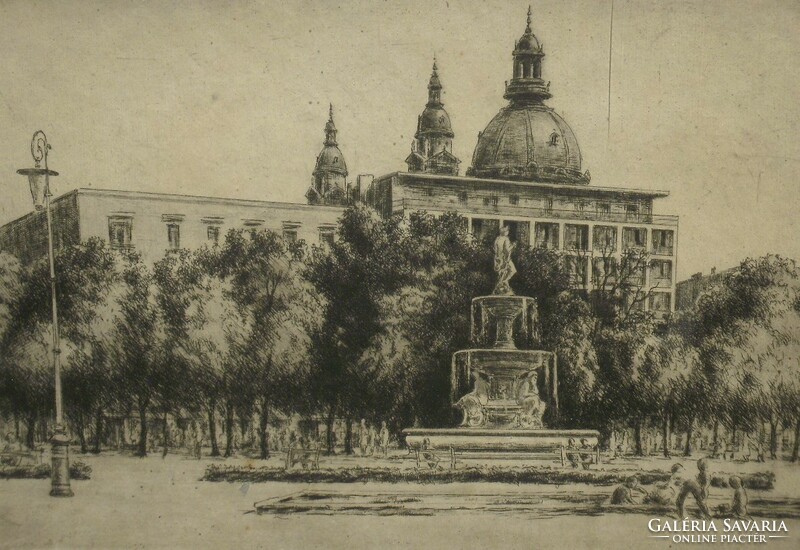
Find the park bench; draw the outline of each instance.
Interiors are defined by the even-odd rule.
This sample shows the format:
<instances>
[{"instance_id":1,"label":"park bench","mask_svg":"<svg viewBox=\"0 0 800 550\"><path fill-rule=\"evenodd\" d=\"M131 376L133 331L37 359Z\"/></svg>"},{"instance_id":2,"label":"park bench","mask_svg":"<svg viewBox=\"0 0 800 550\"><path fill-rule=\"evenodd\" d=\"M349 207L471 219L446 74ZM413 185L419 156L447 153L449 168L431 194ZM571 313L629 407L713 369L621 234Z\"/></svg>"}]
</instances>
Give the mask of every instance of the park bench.
<instances>
[{"instance_id":1,"label":"park bench","mask_svg":"<svg viewBox=\"0 0 800 550\"><path fill-rule=\"evenodd\" d=\"M562 446L560 448L561 465L565 467L568 461L571 464L581 464L583 468L588 470L592 464L599 465L601 462L601 458L599 446L595 446L588 448L570 448Z\"/></svg>"},{"instance_id":2,"label":"park bench","mask_svg":"<svg viewBox=\"0 0 800 550\"><path fill-rule=\"evenodd\" d=\"M321 449L318 447L309 449L298 447L295 448L291 448L286 452L285 469L289 470L294 465L299 463L306 467L308 464L312 470L319 470L319 458Z\"/></svg>"},{"instance_id":3,"label":"park bench","mask_svg":"<svg viewBox=\"0 0 800 550\"><path fill-rule=\"evenodd\" d=\"M24 462L30 463L35 465L39 465L43 463L44 447L31 450L6 450L0 451L0 465L3 467L9 466L14 467L19 466Z\"/></svg>"}]
</instances>

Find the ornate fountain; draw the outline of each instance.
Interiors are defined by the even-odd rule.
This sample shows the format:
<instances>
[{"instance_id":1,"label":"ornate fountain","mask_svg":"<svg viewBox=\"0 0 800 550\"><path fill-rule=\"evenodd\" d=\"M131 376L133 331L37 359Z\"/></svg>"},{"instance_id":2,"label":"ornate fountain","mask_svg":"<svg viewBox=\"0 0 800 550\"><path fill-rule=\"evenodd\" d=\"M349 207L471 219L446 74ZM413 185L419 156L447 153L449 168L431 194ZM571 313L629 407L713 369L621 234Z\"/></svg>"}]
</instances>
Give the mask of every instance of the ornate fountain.
<instances>
[{"instance_id":1,"label":"ornate fountain","mask_svg":"<svg viewBox=\"0 0 800 550\"><path fill-rule=\"evenodd\" d=\"M597 445L599 433L593 430L548 430L543 421L544 411L549 410L548 418L556 419L558 415L558 394L557 361L555 353L525 348L538 343L537 309L535 298L515 295L509 284L516 271L510 255L514 247L504 226L494 244L494 268L497 275L497 283L492 295L473 298L471 308L471 338L475 347L453 353L451 369L451 403L460 412L461 422L458 427L441 429L412 428L404 430L408 446L447 449L454 451L542 451L567 446L570 439L583 440L590 446Z\"/></svg>"}]
</instances>

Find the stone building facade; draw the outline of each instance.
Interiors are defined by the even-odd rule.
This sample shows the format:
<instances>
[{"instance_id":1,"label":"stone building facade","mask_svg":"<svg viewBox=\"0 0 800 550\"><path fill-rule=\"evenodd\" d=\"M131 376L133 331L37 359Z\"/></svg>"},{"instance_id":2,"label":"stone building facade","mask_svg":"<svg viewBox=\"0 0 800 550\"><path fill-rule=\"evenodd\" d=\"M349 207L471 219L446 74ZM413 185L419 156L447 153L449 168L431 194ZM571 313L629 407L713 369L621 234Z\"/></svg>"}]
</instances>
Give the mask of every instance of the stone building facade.
<instances>
[{"instance_id":1,"label":"stone building facade","mask_svg":"<svg viewBox=\"0 0 800 550\"><path fill-rule=\"evenodd\" d=\"M290 240L301 240L315 244L331 242L334 238L337 221L343 209L339 207L168 194L80 188L56 198L52 203L55 248L72 245L93 237L105 239L114 250L135 249L146 262L155 262L169 250L181 248L195 249L205 244L213 245L221 240L229 229L270 229ZM24 263L46 255L46 224L44 212L33 212L0 228L0 250L12 252Z\"/></svg>"}]
</instances>

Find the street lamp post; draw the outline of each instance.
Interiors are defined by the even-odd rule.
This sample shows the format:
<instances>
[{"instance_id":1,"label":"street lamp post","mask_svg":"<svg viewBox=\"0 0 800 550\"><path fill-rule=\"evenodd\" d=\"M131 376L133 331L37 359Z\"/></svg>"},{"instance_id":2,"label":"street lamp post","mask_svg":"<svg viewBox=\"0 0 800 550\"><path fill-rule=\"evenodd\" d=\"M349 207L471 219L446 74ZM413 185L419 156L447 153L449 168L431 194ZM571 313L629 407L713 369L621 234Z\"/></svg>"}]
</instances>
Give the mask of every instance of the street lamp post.
<instances>
[{"instance_id":1,"label":"street lamp post","mask_svg":"<svg viewBox=\"0 0 800 550\"><path fill-rule=\"evenodd\" d=\"M50 200L49 177L59 175L54 171L48 169L47 158L50 146L44 133L40 130L34 133L31 145L31 153L35 162L35 168L20 169L16 172L28 177L32 197L35 209L46 213L52 306L52 329L53 337L52 352L55 381L56 423L53 437L51 441L52 463L51 496L73 496L69 476L69 439L64 425L60 368L60 334L58 320L54 254Z\"/></svg>"}]
</instances>

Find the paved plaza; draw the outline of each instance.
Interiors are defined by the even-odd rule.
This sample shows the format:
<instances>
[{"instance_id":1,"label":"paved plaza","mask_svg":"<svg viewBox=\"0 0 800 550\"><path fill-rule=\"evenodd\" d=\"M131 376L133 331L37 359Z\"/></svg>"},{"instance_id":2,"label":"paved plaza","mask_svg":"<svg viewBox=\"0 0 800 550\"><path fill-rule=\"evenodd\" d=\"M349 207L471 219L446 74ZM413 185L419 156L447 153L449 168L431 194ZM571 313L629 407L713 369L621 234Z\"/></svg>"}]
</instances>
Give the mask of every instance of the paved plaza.
<instances>
[{"instance_id":1,"label":"paved plaza","mask_svg":"<svg viewBox=\"0 0 800 550\"><path fill-rule=\"evenodd\" d=\"M9 480L0 482L0 547L7 548L120 548L124 547L195 548L473 548L478 539L485 548L596 548L601 547L668 548L670 541L648 538L647 515L618 513L581 517L581 529L576 529L572 514L544 518L537 508L538 495L611 492L612 488L580 485L522 485L475 483L435 485L363 483L351 484L264 483L258 484L215 483L198 481L210 459L197 461L180 456L138 458L112 454L79 458L93 467L92 480L73 482L75 498L57 499L48 496L49 480ZM501 495L531 503L530 507L502 513L477 509L429 516L335 515L302 514L258 515L254 512L254 502L311 491L365 494L414 493L436 500L437 495ZM800 466L782 463L777 465L778 484L769 496L781 496L785 478L800 475ZM788 520L789 538L769 541L772 548L796 548L800 520ZM360 463L369 459L338 459L342 462ZM244 459L233 459L225 463L243 464ZM742 464L748 470L755 470L755 464ZM279 458L268 462L277 467Z\"/></svg>"}]
</instances>

